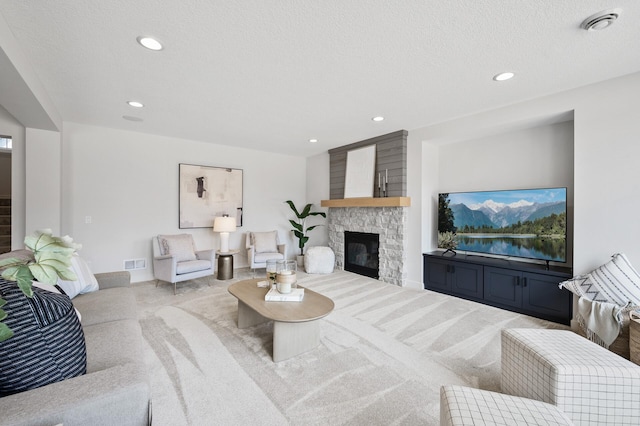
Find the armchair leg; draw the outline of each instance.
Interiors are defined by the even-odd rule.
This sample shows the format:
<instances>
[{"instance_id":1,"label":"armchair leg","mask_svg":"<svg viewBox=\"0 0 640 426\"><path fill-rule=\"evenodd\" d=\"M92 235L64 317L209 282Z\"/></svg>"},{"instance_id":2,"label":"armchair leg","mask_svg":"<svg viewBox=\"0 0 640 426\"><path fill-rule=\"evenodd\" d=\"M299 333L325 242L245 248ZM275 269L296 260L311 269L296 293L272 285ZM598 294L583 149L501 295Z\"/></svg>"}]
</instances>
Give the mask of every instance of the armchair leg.
<instances>
[{"instance_id":1,"label":"armchair leg","mask_svg":"<svg viewBox=\"0 0 640 426\"><path fill-rule=\"evenodd\" d=\"M174 295L178 294L177 293L176 288L176 284L178 284L174 282Z\"/></svg>"},{"instance_id":2,"label":"armchair leg","mask_svg":"<svg viewBox=\"0 0 640 426\"><path fill-rule=\"evenodd\" d=\"M157 282L155 282L155 286L157 289L160 280L158 279L154 280Z\"/></svg>"}]
</instances>

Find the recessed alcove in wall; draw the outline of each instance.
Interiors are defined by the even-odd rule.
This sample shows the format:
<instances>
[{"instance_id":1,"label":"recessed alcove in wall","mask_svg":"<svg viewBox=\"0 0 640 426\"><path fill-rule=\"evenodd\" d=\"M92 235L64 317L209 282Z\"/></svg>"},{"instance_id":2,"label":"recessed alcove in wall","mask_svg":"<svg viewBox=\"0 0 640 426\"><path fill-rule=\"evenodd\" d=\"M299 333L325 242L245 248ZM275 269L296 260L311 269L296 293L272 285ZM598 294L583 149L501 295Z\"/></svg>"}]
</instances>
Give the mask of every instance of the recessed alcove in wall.
<instances>
[{"instance_id":1,"label":"recessed alcove in wall","mask_svg":"<svg viewBox=\"0 0 640 426\"><path fill-rule=\"evenodd\" d=\"M573 114L565 113L551 117L514 123L510 129L505 125L502 132L489 129L478 137L465 139L458 138L449 142L440 141L437 145L438 165L437 184L430 182L433 211L437 213L437 194L441 192L458 192L561 187L567 187L567 234L567 263L562 265L571 267L573 263L574 169L574 129ZM431 232L432 227L424 227L425 232ZM432 218L434 225L438 218ZM438 245L433 241L434 248Z\"/></svg>"}]
</instances>

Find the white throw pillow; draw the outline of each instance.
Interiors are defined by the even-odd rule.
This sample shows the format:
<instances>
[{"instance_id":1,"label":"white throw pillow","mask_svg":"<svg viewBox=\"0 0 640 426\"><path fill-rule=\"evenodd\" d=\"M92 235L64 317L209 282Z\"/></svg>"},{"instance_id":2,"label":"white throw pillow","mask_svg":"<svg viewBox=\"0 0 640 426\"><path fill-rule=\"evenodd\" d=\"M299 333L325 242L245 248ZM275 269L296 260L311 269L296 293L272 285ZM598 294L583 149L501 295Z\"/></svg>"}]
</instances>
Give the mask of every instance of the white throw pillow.
<instances>
[{"instance_id":1,"label":"white throw pillow","mask_svg":"<svg viewBox=\"0 0 640 426\"><path fill-rule=\"evenodd\" d=\"M255 250L256 253L274 253L278 252L276 239L277 237L276 231L269 232L256 232L252 233Z\"/></svg>"},{"instance_id":2,"label":"white throw pillow","mask_svg":"<svg viewBox=\"0 0 640 426\"><path fill-rule=\"evenodd\" d=\"M99 288L98 283L85 260L76 254L77 255L72 256L70 269L75 273L77 280L75 281L69 281L58 279L58 284L72 300L77 295L97 291Z\"/></svg>"},{"instance_id":3,"label":"white throw pillow","mask_svg":"<svg viewBox=\"0 0 640 426\"><path fill-rule=\"evenodd\" d=\"M571 291L578 296L582 296L593 301L613 303L622 307L627 307L640 306L640 276L630 263L624 254L614 254L611 260L597 268L587 274L575 277L569 280L560 283L560 287L564 287Z\"/></svg>"},{"instance_id":4,"label":"white throw pillow","mask_svg":"<svg viewBox=\"0 0 640 426\"><path fill-rule=\"evenodd\" d=\"M161 254L174 256L178 262L196 260L195 249L192 236L189 234L180 234L178 235L159 235L158 238L161 251Z\"/></svg>"}]
</instances>

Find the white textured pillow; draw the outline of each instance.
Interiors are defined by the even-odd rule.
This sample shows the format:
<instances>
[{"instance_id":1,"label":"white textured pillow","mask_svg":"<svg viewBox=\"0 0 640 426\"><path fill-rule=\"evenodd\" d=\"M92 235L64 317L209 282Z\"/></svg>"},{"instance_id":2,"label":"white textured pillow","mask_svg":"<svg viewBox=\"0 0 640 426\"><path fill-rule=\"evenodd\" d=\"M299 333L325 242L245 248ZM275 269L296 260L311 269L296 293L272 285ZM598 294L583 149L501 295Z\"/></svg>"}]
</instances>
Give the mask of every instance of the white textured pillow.
<instances>
[{"instance_id":1,"label":"white textured pillow","mask_svg":"<svg viewBox=\"0 0 640 426\"><path fill-rule=\"evenodd\" d=\"M181 234L177 235L160 235L158 236L161 254L174 256L178 262L196 260L195 250L192 236L189 234Z\"/></svg>"},{"instance_id":2,"label":"white textured pillow","mask_svg":"<svg viewBox=\"0 0 640 426\"><path fill-rule=\"evenodd\" d=\"M588 274L574 277L568 280L561 282L559 286L567 289L577 296L585 298L592 301L603 302L607 303L608 299L603 295L590 279Z\"/></svg>"},{"instance_id":3,"label":"white textured pillow","mask_svg":"<svg viewBox=\"0 0 640 426\"><path fill-rule=\"evenodd\" d=\"M77 281L69 281L58 279L58 284L72 300L77 295L99 290L98 283L85 260L77 255L73 255L71 261L71 269L77 277Z\"/></svg>"},{"instance_id":4,"label":"white textured pillow","mask_svg":"<svg viewBox=\"0 0 640 426\"><path fill-rule=\"evenodd\" d=\"M274 253L278 252L276 240L277 236L276 231L272 231L270 232L256 232L252 234L253 238L253 241L256 253Z\"/></svg>"},{"instance_id":5,"label":"white textured pillow","mask_svg":"<svg viewBox=\"0 0 640 426\"><path fill-rule=\"evenodd\" d=\"M592 271L587 275L590 282L594 284L605 298L609 301L623 307L630 304L636 306L640 305L640 276L623 253L613 255L610 261Z\"/></svg>"}]
</instances>

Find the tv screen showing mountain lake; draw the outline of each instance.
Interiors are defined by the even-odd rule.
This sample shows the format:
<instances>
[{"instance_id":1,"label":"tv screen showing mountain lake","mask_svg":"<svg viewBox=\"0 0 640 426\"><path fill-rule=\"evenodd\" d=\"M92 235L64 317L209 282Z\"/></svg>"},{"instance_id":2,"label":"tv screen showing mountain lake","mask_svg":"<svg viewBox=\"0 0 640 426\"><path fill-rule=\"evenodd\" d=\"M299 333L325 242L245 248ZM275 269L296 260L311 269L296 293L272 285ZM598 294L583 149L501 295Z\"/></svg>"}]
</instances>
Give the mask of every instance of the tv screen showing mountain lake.
<instances>
[{"instance_id":1,"label":"tv screen showing mountain lake","mask_svg":"<svg viewBox=\"0 0 640 426\"><path fill-rule=\"evenodd\" d=\"M541 189L455 193L443 193L439 195L438 223L439 241L447 239L447 232L450 239L454 239L456 250L562 262L566 262L566 188Z\"/></svg>"}]
</instances>

